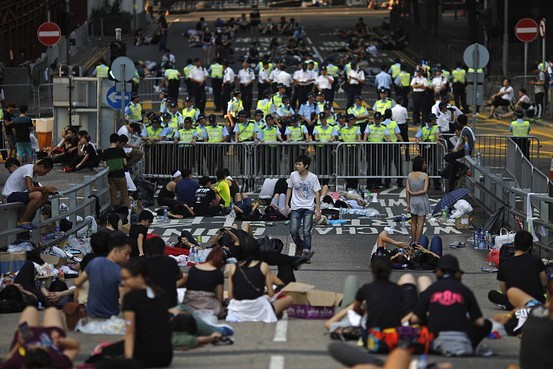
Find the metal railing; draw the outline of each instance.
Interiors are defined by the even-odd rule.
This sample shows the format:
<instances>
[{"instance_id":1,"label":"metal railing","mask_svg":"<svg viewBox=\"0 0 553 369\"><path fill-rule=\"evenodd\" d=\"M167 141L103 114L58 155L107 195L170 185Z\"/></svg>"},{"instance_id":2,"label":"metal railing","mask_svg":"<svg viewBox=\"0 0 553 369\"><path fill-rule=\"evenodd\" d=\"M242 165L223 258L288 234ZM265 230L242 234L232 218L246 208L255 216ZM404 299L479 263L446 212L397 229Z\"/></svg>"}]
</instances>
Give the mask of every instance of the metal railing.
<instances>
[{"instance_id":1,"label":"metal railing","mask_svg":"<svg viewBox=\"0 0 553 369\"><path fill-rule=\"evenodd\" d=\"M414 142L406 143L380 143L360 142L348 143L336 142L328 143L310 142L256 143L252 142L240 143L207 143L199 142L193 145L175 144L171 142L160 142L155 144L144 146L145 156L144 176L152 179L169 178L175 169L190 168L195 176L202 175L214 175L217 169L228 168L234 178L260 186L264 178L284 177L294 170L294 162L297 156L304 154L312 158L310 170L320 178L337 181L353 178L390 178L404 178L411 169L410 160L419 154L427 158L429 174L431 178L439 178L439 172L443 166L443 157L445 153L445 146L442 142L418 144Z\"/></svg>"},{"instance_id":2,"label":"metal railing","mask_svg":"<svg viewBox=\"0 0 553 369\"><path fill-rule=\"evenodd\" d=\"M507 167L509 162L508 157L508 143L512 141L512 135L496 135L487 134L483 135L476 135L475 150L474 154L480 151L482 165L488 167L495 169L502 169ZM541 145L538 137L534 136L528 136L529 148L528 160L535 163L539 162L540 156L540 149Z\"/></svg>"},{"instance_id":3,"label":"metal railing","mask_svg":"<svg viewBox=\"0 0 553 369\"><path fill-rule=\"evenodd\" d=\"M53 232L54 224L65 218L72 222L72 228L65 232L64 237L68 237L75 234L80 230L89 226L90 221L85 221L77 222L77 216L84 218L91 216L95 217L96 196L98 197L101 207L108 206L110 201L109 190L107 183L108 168L92 176L85 176L83 183L73 186L56 196L50 198L52 216L44 220L40 219L40 211L38 211L33 223L37 225L37 230L31 233L31 240L37 245L43 247L47 247L61 241L58 239L41 239L42 233L48 233ZM8 230L0 231L0 246L4 246L15 240L18 234L28 232L11 226ZM17 211L18 205L7 204L0 206L0 210L10 210L8 207L12 208ZM60 212L60 203L68 205L68 211L64 212ZM11 212L14 216L11 220L13 224L17 212Z\"/></svg>"},{"instance_id":4,"label":"metal railing","mask_svg":"<svg viewBox=\"0 0 553 369\"><path fill-rule=\"evenodd\" d=\"M503 225L516 230L522 228L531 230L539 240L534 242L538 249L539 257L551 257L553 253L552 241L553 233L553 199L551 195L553 191L553 185L542 172L536 169L524 155L522 150L511 139L507 143L507 153L509 166L508 173L514 172L514 178L495 173L491 168L477 164L473 158L465 158L465 163L470 169L472 175L465 177L465 186L471 190L471 195L488 214L492 214L504 205L507 212L507 217L503 217ZM535 181L533 177L539 177Z\"/></svg>"}]
</instances>

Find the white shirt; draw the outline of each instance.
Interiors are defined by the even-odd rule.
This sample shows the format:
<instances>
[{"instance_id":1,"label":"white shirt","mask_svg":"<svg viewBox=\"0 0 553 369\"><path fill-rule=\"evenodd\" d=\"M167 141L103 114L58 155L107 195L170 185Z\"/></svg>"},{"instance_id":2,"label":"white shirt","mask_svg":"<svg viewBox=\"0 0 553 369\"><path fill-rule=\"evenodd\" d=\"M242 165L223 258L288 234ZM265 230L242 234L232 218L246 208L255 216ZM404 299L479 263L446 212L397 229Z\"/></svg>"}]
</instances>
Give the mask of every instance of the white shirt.
<instances>
[{"instance_id":1,"label":"white shirt","mask_svg":"<svg viewBox=\"0 0 553 369\"><path fill-rule=\"evenodd\" d=\"M428 78L415 76L416 77L412 78L411 85L412 86L416 84L421 84L425 86L428 86L428 80L426 79ZM413 88L413 92L424 92L425 90L426 89L420 88Z\"/></svg>"},{"instance_id":2,"label":"white shirt","mask_svg":"<svg viewBox=\"0 0 553 369\"><path fill-rule=\"evenodd\" d=\"M223 83L229 84L233 84L235 80L236 76L236 75L232 68L228 67L224 70L223 81Z\"/></svg>"},{"instance_id":3,"label":"white shirt","mask_svg":"<svg viewBox=\"0 0 553 369\"><path fill-rule=\"evenodd\" d=\"M20 167L13 172L8 178L3 188L2 193L3 196L7 197L15 192L28 192L26 181L26 177L30 177L33 182L37 182L38 176L33 173L34 164L28 164Z\"/></svg>"},{"instance_id":4,"label":"white shirt","mask_svg":"<svg viewBox=\"0 0 553 369\"><path fill-rule=\"evenodd\" d=\"M292 189L291 204L290 210L307 209L314 211L315 208L315 192L319 191L321 190L321 186L316 175L310 172L309 171L305 178L301 178L300 174L296 171L293 171L287 181L288 187Z\"/></svg>"},{"instance_id":5,"label":"white shirt","mask_svg":"<svg viewBox=\"0 0 553 369\"><path fill-rule=\"evenodd\" d=\"M293 82L292 77L288 72L282 71L277 75L276 79L276 83L281 83L288 88L289 87L290 87Z\"/></svg>"},{"instance_id":6,"label":"white shirt","mask_svg":"<svg viewBox=\"0 0 553 369\"><path fill-rule=\"evenodd\" d=\"M437 124L441 133L449 132L451 119L451 114L447 109L444 113L440 112L438 112L437 117Z\"/></svg>"},{"instance_id":7,"label":"white shirt","mask_svg":"<svg viewBox=\"0 0 553 369\"><path fill-rule=\"evenodd\" d=\"M277 82L277 78L280 73L282 73L283 72L279 69L275 69L270 73L269 78L273 83L275 83Z\"/></svg>"},{"instance_id":8,"label":"white shirt","mask_svg":"<svg viewBox=\"0 0 553 369\"><path fill-rule=\"evenodd\" d=\"M431 113L435 114L437 117L440 112L439 105L441 102L441 100L439 100L435 102L435 103L431 108Z\"/></svg>"},{"instance_id":9,"label":"white shirt","mask_svg":"<svg viewBox=\"0 0 553 369\"><path fill-rule=\"evenodd\" d=\"M331 89L332 87L332 82L334 81L333 77L327 74L326 76L321 75L316 78L315 83L317 87L321 90L327 89Z\"/></svg>"},{"instance_id":10,"label":"white shirt","mask_svg":"<svg viewBox=\"0 0 553 369\"><path fill-rule=\"evenodd\" d=\"M434 88L434 91L437 93L444 89L447 83L446 79L442 76L438 77L434 77L432 80L431 84Z\"/></svg>"},{"instance_id":11,"label":"white shirt","mask_svg":"<svg viewBox=\"0 0 553 369\"><path fill-rule=\"evenodd\" d=\"M500 88L499 92L507 92L507 93L501 96L501 98L511 102L514 96L514 91L512 87L513 86L508 86L507 88L503 87Z\"/></svg>"},{"instance_id":12,"label":"white shirt","mask_svg":"<svg viewBox=\"0 0 553 369\"><path fill-rule=\"evenodd\" d=\"M248 69L241 69L238 73L238 77L240 85L241 84L250 84L254 79L255 81L255 75L252 69L250 68L246 68Z\"/></svg>"},{"instance_id":13,"label":"white shirt","mask_svg":"<svg viewBox=\"0 0 553 369\"><path fill-rule=\"evenodd\" d=\"M392 120L396 121L398 125L405 124L408 118L408 112L406 108L400 104L396 104L391 110L392 110Z\"/></svg>"},{"instance_id":14,"label":"white shirt","mask_svg":"<svg viewBox=\"0 0 553 369\"><path fill-rule=\"evenodd\" d=\"M208 77L209 75L206 69L202 67L197 68L196 66L190 70L189 79L190 79L196 82L199 81L205 81Z\"/></svg>"},{"instance_id":15,"label":"white shirt","mask_svg":"<svg viewBox=\"0 0 553 369\"><path fill-rule=\"evenodd\" d=\"M269 80L269 76L266 70L262 68L259 71L258 78L258 82L262 84Z\"/></svg>"},{"instance_id":16,"label":"white shirt","mask_svg":"<svg viewBox=\"0 0 553 369\"><path fill-rule=\"evenodd\" d=\"M348 80L350 85L357 85L361 82L357 81L359 80L362 82L365 81L365 76L363 71L361 70L354 71L353 69L349 71L348 76ZM349 77L352 77L357 79L349 79Z\"/></svg>"}]
</instances>

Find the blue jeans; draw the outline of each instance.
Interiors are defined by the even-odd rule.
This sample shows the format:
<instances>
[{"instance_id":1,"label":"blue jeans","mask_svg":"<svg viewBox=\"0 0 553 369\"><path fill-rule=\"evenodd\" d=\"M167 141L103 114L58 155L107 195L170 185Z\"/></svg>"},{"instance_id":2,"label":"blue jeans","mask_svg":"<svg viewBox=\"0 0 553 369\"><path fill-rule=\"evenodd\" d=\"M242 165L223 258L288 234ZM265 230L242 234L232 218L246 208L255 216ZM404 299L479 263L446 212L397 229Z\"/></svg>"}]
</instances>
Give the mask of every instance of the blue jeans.
<instances>
[{"instance_id":1,"label":"blue jeans","mask_svg":"<svg viewBox=\"0 0 553 369\"><path fill-rule=\"evenodd\" d=\"M298 209L296 210L292 210L290 214L290 230L291 236L293 240L296 245L297 250L311 251L311 236L313 225L313 216L314 212L309 209ZM303 241L300 237L300 233L301 222L303 218Z\"/></svg>"},{"instance_id":2,"label":"blue jeans","mask_svg":"<svg viewBox=\"0 0 553 369\"><path fill-rule=\"evenodd\" d=\"M422 235L418 243L425 248L441 257L442 256L443 248L442 241L441 237L437 236L433 236L432 240L430 243L430 248L429 245L429 240L427 236L426 235Z\"/></svg>"}]
</instances>

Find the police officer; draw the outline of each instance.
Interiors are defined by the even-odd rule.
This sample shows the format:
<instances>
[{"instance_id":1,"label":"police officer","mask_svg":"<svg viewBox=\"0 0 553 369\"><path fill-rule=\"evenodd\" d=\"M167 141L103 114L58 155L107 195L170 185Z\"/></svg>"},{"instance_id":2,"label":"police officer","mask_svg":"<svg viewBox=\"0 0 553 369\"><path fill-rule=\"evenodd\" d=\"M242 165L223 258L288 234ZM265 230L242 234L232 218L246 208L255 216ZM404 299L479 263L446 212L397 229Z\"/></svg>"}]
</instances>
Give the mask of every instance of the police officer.
<instances>
[{"instance_id":1,"label":"police officer","mask_svg":"<svg viewBox=\"0 0 553 369\"><path fill-rule=\"evenodd\" d=\"M326 105L330 106L331 110L333 111L332 107L331 106L331 102L329 102L326 98L325 94L322 92L318 92L316 96L316 103L319 109L319 112L323 112Z\"/></svg>"},{"instance_id":2,"label":"police officer","mask_svg":"<svg viewBox=\"0 0 553 369\"><path fill-rule=\"evenodd\" d=\"M315 81L315 85L320 94L322 94L324 101L331 103L334 101L334 91L333 89L334 77L329 74L326 66L321 66L321 75L318 76Z\"/></svg>"},{"instance_id":3,"label":"police officer","mask_svg":"<svg viewBox=\"0 0 553 369\"><path fill-rule=\"evenodd\" d=\"M160 141L165 139L164 129L161 125L161 120L159 116L155 115L150 118L151 123L148 127L144 128L141 134L141 140L146 144L152 144Z\"/></svg>"},{"instance_id":4,"label":"police officer","mask_svg":"<svg viewBox=\"0 0 553 369\"><path fill-rule=\"evenodd\" d=\"M466 113L468 108L466 100L466 70L461 67L463 67L462 63L458 62L455 69L451 72L452 78L452 86L454 98L455 105Z\"/></svg>"},{"instance_id":5,"label":"police officer","mask_svg":"<svg viewBox=\"0 0 553 369\"><path fill-rule=\"evenodd\" d=\"M234 97L228 102L227 107L227 118L229 122L229 126L232 131L238 119L238 113L244 109L243 103L241 98L242 96L241 90L234 90Z\"/></svg>"},{"instance_id":6,"label":"police officer","mask_svg":"<svg viewBox=\"0 0 553 369\"><path fill-rule=\"evenodd\" d=\"M330 104L325 104L323 108L323 110L326 114L326 118L328 123L330 126L333 126L337 125L337 118L333 111L333 110ZM320 118L318 123L320 124Z\"/></svg>"},{"instance_id":7,"label":"police officer","mask_svg":"<svg viewBox=\"0 0 553 369\"><path fill-rule=\"evenodd\" d=\"M208 69L208 72L211 80L211 84L213 92L213 99L215 107L215 112L220 112L222 107L222 96L223 74L224 72L223 65L220 64L219 58L215 58L213 62Z\"/></svg>"},{"instance_id":8,"label":"police officer","mask_svg":"<svg viewBox=\"0 0 553 369\"><path fill-rule=\"evenodd\" d=\"M302 124L302 120L300 114L293 114L290 120L291 125L286 128L285 134L287 137L287 141L292 142L309 141L309 134L307 128ZM293 158L290 159L294 160Z\"/></svg>"},{"instance_id":9,"label":"police officer","mask_svg":"<svg viewBox=\"0 0 553 369\"><path fill-rule=\"evenodd\" d=\"M513 140L521 150L525 156L525 157L529 159L529 151L530 143L528 137L530 130L530 122L523 119L524 114L521 112L516 112L517 119L511 122L509 131L513 134Z\"/></svg>"},{"instance_id":10,"label":"police officer","mask_svg":"<svg viewBox=\"0 0 553 369\"><path fill-rule=\"evenodd\" d=\"M393 145L387 145L389 148L388 152L389 154L388 164L386 168L386 174L391 176L391 164L393 163L395 168L397 177L396 182L398 188L403 188L403 180L399 177L403 175L402 168L401 148L398 143ZM403 142L403 139L401 135L401 131L397 122L392 119L392 109L386 109L384 113L384 119L382 123L388 129L389 137L389 142L397 143L398 142ZM390 177L384 180L384 187L389 189L391 181Z\"/></svg>"},{"instance_id":11,"label":"police officer","mask_svg":"<svg viewBox=\"0 0 553 369\"><path fill-rule=\"evenodd\" d=\"M291 119L295 112L292 108L290 104L290 99L287 95L283 95L282 100L282 104L277 108L278 124L280 130L282 135L286 135L286 129L289 124L290 126Z\"/></svg>"},{"instance_id":12,"label":"police officer","mask_svg":"<svg viewBox=\"0 0 553 369\"><path fill-rule=\"evenodd\" d=\"M389 91L385 88L381 88L378 90L380 99L375 102L372 109L377 112L380 112L383 116L386 109L392 109L395 105L395 101L387 96Z\"/></svg>"},{"instance_id":13,"label":"police officer","mask_svg":"<svg viewBox=\"0 0 553 369\"><path fill-rule=\"evenodd\" d=\"M246 142L254 140L254 135L258 128L256 124L248 119L248 113L243 110L238 113L238 117L239 121L234 127L233 134L234 132L234 141L238 143L239 142Z\"/></svg>"},{"instance_id":14,"label":"police officer","mask_svg":"<svg viewBox=\"0 0 553 369\"><path fill-rule=\"evenodd\" d=\"M238 77L240 85L240 89L242 93L242 97L244 108L248 113L251 109L253 101L253 84L255 79L255 75L253 70L249 66L249 62L245 59L242 64L242 69L238 73Z\"/></svg>"},{"instance_id":15,"label":"police officer","mask_svg":"<svg viewBox=\"0 0 553 369\"><path fill-rule=\"evenodd\" d=\"M339 119L346 119L347 124L339 129L339 141L352 143L355 142L362 142L360 127L356 123L356 118L354 114L349 114L345 117L341 112L339 115ZM356 145L347 145L344 151L344 161L342 164L345 176L353 176L358 177L360 174L358 170L360 157L362 156L362 151L360 147ZM359 178L346 178L346 189L357 189L359 180Z\"/></svg>"},{"instance_id":16,"label":"police officer","mask_svg":"<svg viewBox=\"0 0 553 369\"><path fill-rule=\"evenodd\" d=\"M229 134L227 129L225 125L219 125L216 118L215 114L210 114L208 118L209 124L206 128L208 141L211 144L213 143L217 144L229 141ZM224 146L221 145L209 145L208 150L208 155L207 164L213 166L210 168L208 168L211 173L215 172L223 162L224 150ZM231 153L229 150L229 156Z\"/></svg>"},{"instance_id":17,"label":"police officer","mask_svg":"<svg viewBox=\"0 0 553 369\"><path fill-rule=\"evenodd\" d=\"M93 75L98 78L108 78L109 74L109 68L106 64L105 59L101 58L98 63L93 72Z\"/></svg>"},{"instance_id":18,"label":"police officer","mask_svg":"<svg viewBox=\"0 0 553 369\"><path fill-rule=\"evenodd\" d=\"M207 123L204 114L200 113L197 118L195 126L196 134L197 132L196 137L198 142L207 142L208 137L207 134ZM183 118L186 120L187 118L188 117Z\"/></svg>"},{"instance_id":19,"label":"police officer","mask_svg":"<svg viewBox=\"0 0 553 369\"><path fill-rule=\"evenodd\" d=\"M202 166L203 161L203 157L200 158L196 153L200 151L192 146L196 144L198 132L192 125L193 120L189 117L184 119L184 123L174 132L173 141L175 144L179 144L178 157L178 162L183 163L186 168L194 169Z\"/></svg>"},{"instance_id":20,"label":"police officer","mask_svg":"<svg viewBox=\"0 0 553 369\"><path fill-rule=\"evenodd\" d=\"M167 79L167 88L169 97L176 102L178 99L180 82L180 78L181 74L176 68L172 67L165 69L164 77Z\"/></svg>"},{"instance_id":21,"label":"police officer","mask_svg":"<svg viewBox=\"0 0 553 369\"><path fill-rule=\"evenodd\" d=\"M426 142L437 142L440 137L440 132L438 127L436 123L437 118L435 114L430 114L427 118L427 123L419 128L415 136L417 143ZM421 153L429 167L433 164L438 165L437 150L436 145L427 145L421 144L420 149ZM440 190L440 179L436 178L434 180L434 187L436 190ZM437 170L429 170L430 173L437 173Z\"/></svg>"},{"instance_id":22,"label":"police officer","mask_svg":"<svg viewBox=\"0 0 553 369\"><path fill-rule=\"evenodd\" d=\"M401 71L401 63L399 58L397 58L394 60L394 64L391 65L388 71L388 73L395 82L396 77L397 78Z\"/></svg>"},{"instance_id":23,"label":"police officer","mask_svg":"<svg viewBox=\"0 0 553 369\"><path fill-rule=\"evenodd\" d=\"M168 125L168 126L172 131L171 135L167 135L170 139L174 133L181 127L184 122L184 120L183 116L178 110L178 104L175 102L171 102L169 105L169 112L162 115L169 114L170 116L170 121Z\"/></svg>"},{"instance_id":24,"label":"police officer","mask_svg":"<svg viewBox=\"0 0 553 369\"><path fill-rule=\"evenodd\" d=\"M185 106L182 111L182 115L184 118L188 117L192 118L193 121L197 121L198 117L200 113L200 110L194 107L193 104L194 100L191 96L187 96L185 100Z\"/></svg>"},{"instance_id":25,"label":"police officer","mask_svg":"<svg viewBox=\"0 0 553 369\"><path fill-rule=\"evenodd\" d=\"M168 98L168 92L166 88L160 90L159 97L161 99L159 113L160 115L168 111L168 105L171 99Z\"/></svg>"},{"instance_id":26,"label":"police officer","mask_svg":"<svg viewBox=\"0 0 553 369\"><path fill-rule=\"evenodd\" d=\"M277 91L276 93L272 95L272 101L275 108L276 110L282 103L282 97L285 95L286 87L284 84L280 83L278 84L277 85Z\"/></svg>"},{"instance_id":27,"label":"police officer","mask_svg":"<svg viewBox=\"0 0 553 369\"><path fill-rule=\"evenodd\" d=\"M386 126L382 125L382 114L378 111L373 114L374 123L367 126L364 135L364 141L373 143L369 147L369 155L367 155L367 159L370 170L367 181L367 187L372 190L381 187L382 167L383 162L388 160L384 157L387 151L385 146L378 143L389 142L389 132Z\"/></svg>"},{"instance_id":28,"label":"police officer","mask_svg":"<svg viewBox=\"0 0 553 369\"><path fill-rule=\"evenodd\" d=\"M400 67L400 72L394 80L396 91L396 99L399 100L399 96L403 96L403 101L402 105L407 109L409 100L408 102L410 92L410 88L411 76L405 69L405 68L402 64Z\"/></svg>"},{"instance_id":29,"label":"police officer","mask_svg":"<svg viewBox=\"0 0 553 369\"><path fill-rule=\"evenodd\" d=\"M193 89L194 105L203 113L205 108L206 100L206 81L209 75L207 71L202 67L200 58L194 58L194 67L190 71L189 76Z\"/></svg>"},{"instance_id":30,"label":"police officer","mask_svg":"<svg viewBox=\"0 0 553 369\"><path fill-rule=\"evenodd\" d=\"M428 115L430 110L428 106L426 89L428 88L428 81L426 77L424 77L425 70L421 69L416 69L416 76L412 78L411 85L413 89L413 125L421 125L421 112L424 120Z\"/></svg>"},{"instance_id":31,"label":"police officer","mask_svg":"<svg viewBox=\"0 0 553 369\"><path fill-rule=\"evenodd\" d=\"M142 122L142 107L140 103L139 104L139 99L138 94L134 93L131 96L131 101L127 107L125 109L125 118L127 121Z\"/></svg>"},{"instance_id":32,"label":"police officer","mask_svg":"<svg viewBox=\"0 0 553 369\"><path fill-rule=\"evenodd\" d=\"M194 67L193 61L189 58L186 62L187 65L183 68L183 72L185 79L186 90L189 95L192 96L193 94L193 88L192 83L190 79L190 72Z\"/></svg>"},{"instance_id":33,"label":"police officer","mask_svg":"<svg viewBox=\"0 0 553 369\"><path fill-rule=\"evenodd\" d=\"M261 146L261 154L258 163L258 168L263 168L267 171L269 175L279 175L278 169L281 158L281 151L278 146L273 143L279 142L283 142L283 139L278 128L275 123L276 119L271 115L265 115L265 125L262 127L259 126L253 140L268 144Z\"/></svg>"},{"instance_id":34,"label":"police officer","mask_svg":"<svg viewBox=\"0 0 553 369\"><path fill-rule=\"evenodd\" d=\"M356 125L358 125L361 131L364 132L366 128L369 117L369 112L366 107L362 104L363 102L361 96L356 96L354 100L354 105L347 110L347 113L354 115L356 121Z\"/></svg>"},{"instance_id":35,"label":"police officer","mask_svg":"<svg viewBox=\"0 0 553 369\"><path fill-rule=\"evenodd\" d=\"M192 127L192 118L186 117L183 124L174 134L173 139L174 143L189 144L196 144L198 134L197 130Z\"/></svg>"},{"instance_id":36,"label":"police officer","mask_svg":"<svg viewBox=\"0 0 553 369\"><path fill-rule=\"evenodd\" d=\"M269 75L272 69L269 65L273 65L266 60L259 63L261 66L258 71L258 100L264 99L264 93L267 89L271 92L272 84Z\"/></svg>"},{"instance_id":37,"label":"police officer","mask_svg":"<svg viewBox=\"0 0 553 369\"><path fill-rule=\"evenodd\" d=\"M320 124L314 128L314 137L315 141L322 142L332 142L336 140L338 135L336 131L333 126L329 125L327 120L328 116L326 112L321 112L319 115L319 120Z\"/></svg>"},{"instance_id":38,"label":"police officer","mask_svg":"<svg viewBox=\"0 0 553 369\"><path fill-rule=\"evenodd\" d=\"M272 93L270 89L265 89L262 94L263 95L263 99L262 100L258 100L256 108L257 110L261 110L263 113L263 115L274 114L276 113L276 109L272 99Z\"/></svg>"},{"instance_id":39,"label":"police officer","mask_svg":"<svg viewBox=\"0 0 553 369\"><path fill-rule=\"evenodd\" d=\"M222 101L222 105L221 107L223 112L226 112L228 107L228 102L230 101L232 92L235 90L235 83L236 75L233 69L229 67L228 61L224 61L223 64L224 72L223 70L222 92L221 97Z\"/></svg>"}]
</instances>

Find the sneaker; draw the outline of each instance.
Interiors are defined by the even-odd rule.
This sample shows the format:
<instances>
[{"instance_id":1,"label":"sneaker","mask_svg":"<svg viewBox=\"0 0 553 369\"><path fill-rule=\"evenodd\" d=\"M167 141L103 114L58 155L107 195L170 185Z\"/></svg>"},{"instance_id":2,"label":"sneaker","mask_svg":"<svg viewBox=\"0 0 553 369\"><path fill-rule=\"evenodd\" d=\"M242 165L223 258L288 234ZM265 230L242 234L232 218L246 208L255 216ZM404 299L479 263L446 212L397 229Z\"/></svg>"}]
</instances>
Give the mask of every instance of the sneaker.
<instances>
[{"instance_id":1,"label":"sneaker","mask_svg":"<svg viewBox=\"0 0 553 369\"><path fill-rule=\"evenodd\" d=\"M294 269L295 270L299 270L302 264L310 264L310 260L314 254L314 251L304 251L301 256L300 256L296 259L292 265Z\"/></svg>"},{"instance_id":2,"label":"sneaker","mask_svg":"<svg viewBox=\"0 0 553 369\"><path fill-rule=\"evenodd\" d=\"M216 327L219 332L225 337L234 335L234 330L230 325L224 324L215 324L212 326Z\"/></svg>"},{"instance_id":3,"label":"sneaker","mask_svg":"<svg viewBox=\"0 0 553 369\"><path fill-rule=\"evenodd\" d=\"M212 345L216 346L231 345L235 342L234 341L231 337L225 336L224 336L219 339L215 341L212 342Z\"/></svg>"},{"instance_id":4,"label":"sneaker","mask_svg":"<svg viewBox=\"0 0 553 369\"><path fill-rule=\"evenodd\" d=\"M480 343L476 349L475 351L475 355L477 356L486 357L490 357L495 355L495 354L490 347L482 343Z\"/></svg>"}]
</instances>

